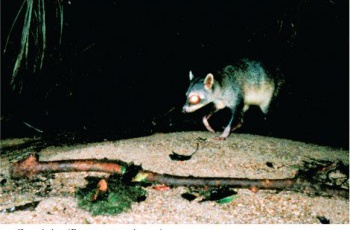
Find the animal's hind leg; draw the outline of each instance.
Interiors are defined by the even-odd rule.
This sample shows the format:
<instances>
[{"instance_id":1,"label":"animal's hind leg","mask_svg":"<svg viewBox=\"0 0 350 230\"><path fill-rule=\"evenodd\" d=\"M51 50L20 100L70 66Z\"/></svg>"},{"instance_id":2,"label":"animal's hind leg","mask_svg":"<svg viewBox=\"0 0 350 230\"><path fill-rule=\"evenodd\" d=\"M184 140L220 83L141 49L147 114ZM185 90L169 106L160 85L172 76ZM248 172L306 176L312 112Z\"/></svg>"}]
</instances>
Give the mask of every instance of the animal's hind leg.
<instances>
[{"instance_id":1,"label":"animal's hind leg","mask_svg":"<svg viewBox=\"0 0 350 230\"><path fill-rule=\"evenodd\" d=\"M245 116L243 116L245 112L249 109L249 105L245 104L240 114L239 121L232 129L231 131L233 132L234 131L240 128L243 124L244 119L243 117Z\"/></svg>"},{"instance_id":2,"label":"animal's hind leg","mask_svg":"<svg viewBox=\"0 0 350 230\"><path fill-rule=\"evenodd\" d=\"M270 104L271 102L271 97L271 96L267 98L269 99L267 99L260 104L259 107L264 114L266 115L268 113Z\"/></svg>"},{"instance_id":3,"label":"animal's hind leg","mask_svg":"<svg viewBox=\"0 0 350 230\"><path fill-rule=\"evenodd\" d=\"M243 120L244 122L243 116L241 116L240 121L232 128L231 132L232 132L238 129L243 125Z\"/></svg>"},{"instance_id":4,"label":"animal's hind leg","mask_svg":"<svg viewBox=\"0 0 350 230\"><path fill-rule=\"evenodd\" d=\"M270 100L269 101L263 104L262 104L259 106L261 110L264 114L264 120L267 120L267 114L269 110Z\"/></svg>"}]
</instances>

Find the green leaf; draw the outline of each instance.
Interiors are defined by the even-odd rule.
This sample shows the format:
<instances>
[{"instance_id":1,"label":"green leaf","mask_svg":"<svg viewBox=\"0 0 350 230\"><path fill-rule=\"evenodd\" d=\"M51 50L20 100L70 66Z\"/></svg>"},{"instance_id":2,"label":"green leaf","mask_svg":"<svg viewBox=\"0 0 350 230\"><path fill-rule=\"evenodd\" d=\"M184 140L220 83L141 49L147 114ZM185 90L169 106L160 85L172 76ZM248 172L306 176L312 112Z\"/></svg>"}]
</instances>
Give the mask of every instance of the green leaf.
<instances>
[{"instance_id":1,"label":"green leaf","mask_svg":"<svg viewBox=\"0 0 350 230\"><path fill-rule=\"evenodd\" d=\"M236 199L237 195L230 195L232 196L225 197L216 201L216 202L221 204L226 203L228 203L235 199Z\"/></svg>"}]
</instances>

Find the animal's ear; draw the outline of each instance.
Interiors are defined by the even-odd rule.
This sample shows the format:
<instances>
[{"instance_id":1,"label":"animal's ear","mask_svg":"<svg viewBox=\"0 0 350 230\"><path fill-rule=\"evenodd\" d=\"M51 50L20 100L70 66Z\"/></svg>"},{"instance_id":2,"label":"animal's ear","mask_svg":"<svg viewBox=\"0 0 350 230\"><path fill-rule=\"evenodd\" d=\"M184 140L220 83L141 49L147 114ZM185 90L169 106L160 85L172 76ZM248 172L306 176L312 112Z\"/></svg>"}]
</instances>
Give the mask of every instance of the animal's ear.
<instances>
[{"instance_id":1,"label":"animal's ear","mask_svg":"<svg viewBox=\"0 0 350 230\"><path fill-rule=\"evenodd\" d=\"M194 77L193 73L191 72L193 71L189 71L189 77L190 81L192 81Z\"/></svg>"},{"instance_id":2,"label":"animal's ear","mask_svg":"<svg viewBox=\"0 0 350 230\"><path fill-rule=\"evenodd\" d=\"M209 75L208 73L204 80L204 85L205 89L209 90L210 89L211 89L214 83L214 78L213 74L209 73Z\"/></svg>"}]
</instances>

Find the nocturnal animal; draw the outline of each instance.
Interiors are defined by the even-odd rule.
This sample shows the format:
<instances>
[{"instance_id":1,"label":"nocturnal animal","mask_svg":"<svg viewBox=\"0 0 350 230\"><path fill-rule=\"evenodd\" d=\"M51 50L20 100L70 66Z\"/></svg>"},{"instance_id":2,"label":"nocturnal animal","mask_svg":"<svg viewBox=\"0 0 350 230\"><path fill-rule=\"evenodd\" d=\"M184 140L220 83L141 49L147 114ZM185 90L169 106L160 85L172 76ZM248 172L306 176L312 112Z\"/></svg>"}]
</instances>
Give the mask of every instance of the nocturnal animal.
<instances>
[{"instance_id":1,"label":"nocturnal animal","mask_svg":"<svg viewBox=\"0 0 350 230\"><path fill-rule=\"evenodd\" d=\"M250 105L258 106L264 114L268 113L269 108L271 101L277 94L283 82L283 78L274 77L266 70L260 62L247 59L243 59L234 65L228 65L215 74L209 73L203 78L195 78L191 70L189 73L190 84L186 94L187 100L183 108L183 113L191 113L213 102L213 110L203 117L202 121L208 131L215 133L215 131L209 124L208 119L216 112L225 108L229 108L232 114L228 124L218 139L225 139L230 135L231 131L237 129L242 125L244 113L248 110ZM237 126L232 127L235 115L239 115L239 122Z\"/></svg>"}]
</instances>

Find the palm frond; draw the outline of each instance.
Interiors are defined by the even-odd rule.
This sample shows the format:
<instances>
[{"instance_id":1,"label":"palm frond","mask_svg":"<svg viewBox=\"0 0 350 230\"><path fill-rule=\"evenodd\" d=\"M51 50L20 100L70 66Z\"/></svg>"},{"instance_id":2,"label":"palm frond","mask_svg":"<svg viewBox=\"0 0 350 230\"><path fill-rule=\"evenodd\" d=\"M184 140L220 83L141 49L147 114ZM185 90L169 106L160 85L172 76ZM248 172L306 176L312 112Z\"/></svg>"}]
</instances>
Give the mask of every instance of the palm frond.
<instances>
[{"instance_id":1,"label":"palm frond","mask_svg":"<svg viewBox=\"0 0 350 230\"><path fill-rule=\"evenodd\" d=\"M18 74L23 67L26 69L31 69L34 73L42 70L47 46L47 22L46 18L47 16L46 11L47 7L44 0L24 0L16 16L12 25L5 44L4 53L6 52L9 40L16 23L18 22L19 17L23 11L25 11L24 15L23 24L21 35L20 46L14 65L11 78L11 84L14 90L16 87ZM63 0L58 0L56 7L56 18L58 18L60 27L59 45L62 41L63 27ZM28 61L30 55L34 61L29 63L33 66L29 66Z\"/></svg>"},{"instance_id":2,"label":"palm frond","mask_svg":"<svg viewBox=\"0 0 350 230\"><path fill-rule=\"evenodd\" d=\"M57 3L58 3L58 7L57 9L59 13L57 14L59 14L60 26L60 36L59 43L60 45L62 41L63 27L64 17L63 17L64 15L63 0L58 0Z\"/></svg>"},{"instance_id":3,"label":"palm frond","mask_svg":"<svg viewBox=\"0 0 350 230\"><path fill-rule=\"evenodd\" d=\"M25 60L28 58L29 42L29 34L31 25L33 9L33 1L35 0L26 0L26 5L27 5L23 26L21 40L21 47L14 66L12 74L11 83L13 86L16 77L20 68L22 64L23 56Z\"/></svg>"}]
</instances>

